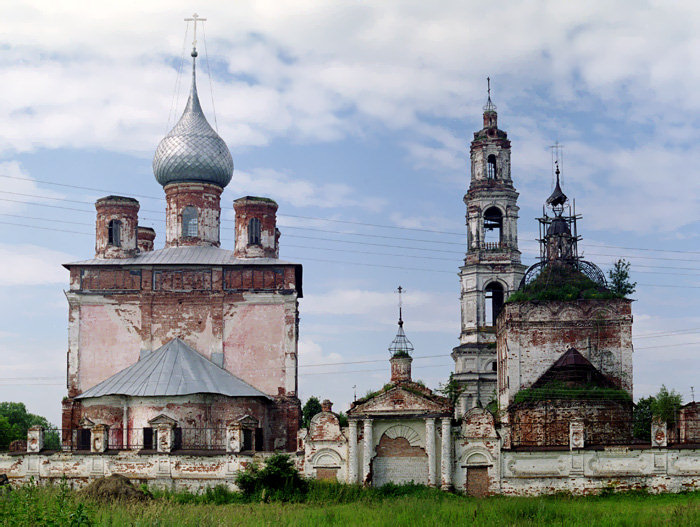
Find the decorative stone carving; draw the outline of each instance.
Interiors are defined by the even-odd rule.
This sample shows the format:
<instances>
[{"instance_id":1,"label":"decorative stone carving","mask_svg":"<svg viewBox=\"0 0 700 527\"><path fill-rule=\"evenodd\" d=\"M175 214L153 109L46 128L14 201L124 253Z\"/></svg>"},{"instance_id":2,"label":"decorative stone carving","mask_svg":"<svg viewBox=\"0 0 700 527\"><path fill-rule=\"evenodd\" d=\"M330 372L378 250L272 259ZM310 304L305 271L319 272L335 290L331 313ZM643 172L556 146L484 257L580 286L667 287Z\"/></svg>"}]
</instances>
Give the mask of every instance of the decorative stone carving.
<instances>
[{"instance_id":1,"label":"decorative stone carving","mask_svg":"<svg viewBox=\"0 0 700 527\"><path fill-rule=\"evenodd\" d=\"M44 428L38 425L34 425L28 429L27 438L27 452L33 453L37 453L41 451L44 447Z\"/></svg>"},{"instance_id":2,"label":"decorative stone carving","mask_svg":"<svg viewBox=\"0 0 700 527\"><path fill-rule=\"evenodd\" d=\"M653 420L651 427L651 439L653 447L666 447L668 443L668 439L667 424L658 420Z\"/></svg>"},{"instance_id":3,"label":"decorative stone carving","mask_svg":"<svg viewBox=\"0 0 700 527\"><path fill-rule=\"evenodd\" d=\"M571 450L580 449L584 447L584 422L576 420L569 423L569 444Z\"/></svg>"},{"instance_id":4,"label":"decorative stone carving","mask_svg":"<svg viewBox=\"0 0 700 527\"><path fill-rule=\"evenodd\" d=\"M101 453L105 452L108 448L108 437L109 427L104 424L100 424L93 426L92 430L91 439L91 452L96 453Z\"/></svg>"}]
</instances>

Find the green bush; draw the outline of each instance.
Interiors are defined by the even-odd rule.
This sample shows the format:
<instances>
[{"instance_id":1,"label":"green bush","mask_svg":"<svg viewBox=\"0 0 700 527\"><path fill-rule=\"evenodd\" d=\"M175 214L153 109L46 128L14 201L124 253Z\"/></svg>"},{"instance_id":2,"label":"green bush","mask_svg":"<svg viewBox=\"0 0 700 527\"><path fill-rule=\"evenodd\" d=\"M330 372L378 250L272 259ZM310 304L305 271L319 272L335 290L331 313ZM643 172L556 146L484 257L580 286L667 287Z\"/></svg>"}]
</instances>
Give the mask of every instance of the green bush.
<instances>
[{"instance_id":1,"label":"green bush","mask_svg":"<svg viewBox=\"0 0 700 527\"><path fill-rule=\"evenodd\" d=\"M283 501L297 500L308 492L308 482L299 474L289 456L284 454L276 454L266 459L262 468L256 463L252 463L236 475L235 482L245 497L259 497L264 500Z\"/></svg>"},{"instance_id":2,"label":"green bush","mask_svg":"<svg viewBox=\"0 0 700 527\"><path fill-rule=\"evenodd\" d=\"M600 299L623 298L624 295L613 292L597 284L571 265L546 265L534 280L523 288L511 294L506 302L510 303L532 301L572 301L580 299Z\"/></svg>"}]
</instances>

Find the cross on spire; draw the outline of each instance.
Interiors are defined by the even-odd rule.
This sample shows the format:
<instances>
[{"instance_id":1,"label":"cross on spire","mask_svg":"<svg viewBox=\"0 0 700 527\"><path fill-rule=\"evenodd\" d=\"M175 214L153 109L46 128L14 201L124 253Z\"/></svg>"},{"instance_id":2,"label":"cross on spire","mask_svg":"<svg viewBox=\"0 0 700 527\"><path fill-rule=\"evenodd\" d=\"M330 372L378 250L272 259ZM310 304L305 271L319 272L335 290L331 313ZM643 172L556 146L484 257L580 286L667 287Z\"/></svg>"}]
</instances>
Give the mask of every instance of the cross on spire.
<instances>
[{"instance_id":1,"label":"cross on spire","mask_svg":"<svg viewBox=\"0 0 700 527\"><path fill-rule=\"evenodd\" d=\"M487 80L487 102L483 109L486 111L491 112L495 112L496 108L491 99L490 78L488 75Z\"/></svg>"},{"instance_id":2,"label":"cross on spire","mask_svg":"<svg viewBox=\"0 0 700 527\"><path fill-rule=\"evenodd\" d=\"M205 18L201 18L196 12L190 17L183 20L189 22L194 22L194 29L192 46L193 46L192 54L193 58L197 56L196 46L197 42L197 22L204 22L208 20Z\"/></svg>"},{"instance_id":3,"label":"cross on spire","mask_svg":"<svg viewBox=\"0 0 700 527\"><path fill-rule=\"evenodd\" d=\"M399 326L403 326L402 313L402 294L405 290L401 287L403 286L398 286L397 292L399 296L399 304L398 302L399 308Z\"/></svg>"}]
</instances>

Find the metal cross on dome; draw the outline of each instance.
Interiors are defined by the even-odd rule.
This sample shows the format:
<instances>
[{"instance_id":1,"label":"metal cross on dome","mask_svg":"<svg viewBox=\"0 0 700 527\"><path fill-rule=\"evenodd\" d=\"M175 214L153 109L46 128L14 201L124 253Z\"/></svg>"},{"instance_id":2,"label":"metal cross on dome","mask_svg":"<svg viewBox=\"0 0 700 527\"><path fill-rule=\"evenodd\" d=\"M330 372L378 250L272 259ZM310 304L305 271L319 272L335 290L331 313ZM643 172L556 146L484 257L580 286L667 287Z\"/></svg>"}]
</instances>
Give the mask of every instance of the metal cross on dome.
<instances>
[{"instance_id":1,"label":"metal cross on dome","mask_svg":"<svg viewBox=\"0 0 700 527\"><path fill-rule=\"evenodd\" d=\"M197 41L196 37L197 35L197 23L207 21L207 19L206 18L202 18L196 13L195 13L191 16L193 17L185 18L184 21L189 22L191 21L194 22L193 44L193 49L196 49L196 45Z\"/></svg>"}]
</instances>

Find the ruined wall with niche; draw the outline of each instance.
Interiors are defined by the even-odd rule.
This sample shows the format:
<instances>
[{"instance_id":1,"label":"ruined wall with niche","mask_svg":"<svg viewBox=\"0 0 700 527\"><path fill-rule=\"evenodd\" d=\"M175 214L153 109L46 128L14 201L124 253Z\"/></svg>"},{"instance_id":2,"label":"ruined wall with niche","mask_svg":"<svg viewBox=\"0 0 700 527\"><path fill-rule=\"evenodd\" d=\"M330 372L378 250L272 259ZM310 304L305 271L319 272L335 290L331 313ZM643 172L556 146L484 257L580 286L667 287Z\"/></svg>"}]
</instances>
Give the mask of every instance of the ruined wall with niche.
<instances>
[{"instance_id":1,"label":"ruined wall with niche","mask_svg":"<svg viewBox=\"0 0 700 527\"><path fill-rule=\"evenodd\" d=\"M632 395L632 324L631 301L625 299L587 300L507 303L497 321L498 377L499 404L505 409L512 401L515 394L533 383L570 347L575 348L596 367Z\"/></svg>"}]
</instances>

